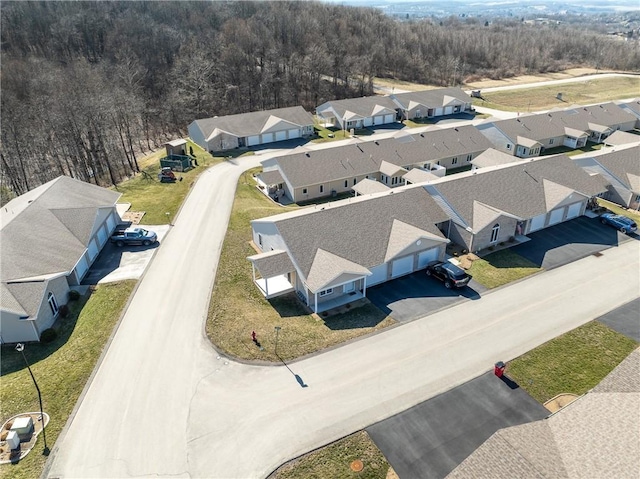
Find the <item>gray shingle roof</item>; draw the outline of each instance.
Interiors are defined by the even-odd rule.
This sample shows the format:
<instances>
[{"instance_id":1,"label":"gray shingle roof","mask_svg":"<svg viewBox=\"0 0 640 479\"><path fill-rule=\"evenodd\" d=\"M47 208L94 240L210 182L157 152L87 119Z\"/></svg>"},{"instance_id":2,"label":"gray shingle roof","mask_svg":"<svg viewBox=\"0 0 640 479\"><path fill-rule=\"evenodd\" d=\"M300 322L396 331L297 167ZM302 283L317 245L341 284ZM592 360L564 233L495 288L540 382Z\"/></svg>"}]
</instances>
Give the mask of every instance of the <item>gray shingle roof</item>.
<instances>
[{"instance_id":1,"label":"gray shingle roof","mask_svg":"<svg viewBox=\"0 0 640 479\"><path fill-rule=\"evenodd\" d=\"M558 199L560 193L575 191L588 196L593 196L604 191L603 186L596 179L592 178L566 156L557 156L521 161L504 166L481 169L448 177L431 184L445 199L468 225L474 225L474 202L478 202L524 219L530 218L548 211L553 199Z\"/></svg>"},{"instance_id":2,"label":"gray shingle roof","mask_svg":"<svg viewBox=\"0 0 640 479\"><path fill-rule=\"evenodd\" d=\"M635 146L606 153L593 157L596 161L612 174L630 190L640 194L640 146Z\"/></svg>"},{"instance_id":3,"label":"gray shingle roof","mask_svg":"<svg viewBox=\"0 0 640 479\"><path fill-rule=\"evenodd\" d=\"M283 175L294 188L302 187L377 173L383 160L402 167L422 162L432 162L455 156L463 156L485 150L493 146L474 126L463 126L458 128L438 129L419 134L368 142L361 142L330 149L316 150L279 157L276 162Z\"/></svg>"},{"instance_id":4,"label":"gray shingle roof","mask_svg":"<svg viewBox=\"0 0 640 479\"><path fill-rule=\"evenodd\" d=\"M113 207L121 194L68 177L62 176L6 204L1 210L0 217L2 222L0 255L2 266L0 275L2 281L40 276L54 273L71 271L87 247L96 218L98 208Z\"/></svg>"},{"instance_id":5,"label":"gray shingle roof","mask_svg":"<svg viewBox=\"0 0 640 479\"><path fill-rule=\"evenodd\" d=\"M282 250L273 250L260 254L249 256L248 259L252 262L263 278L268 278L288 273L294 271L294 267L287 253Z\"/></svg>"},{"instance_id":6,"label":"gray shingle roof","mask_svg":"<svg viewBox=\"0 0 640 479\"><path fill-rule=\"evenodd\" d=\"M195 120L194 122L202 132L205 138L208 138L216 128L232 134L238 137L245 137L259 134L277 119L283 120L292 124L296 127L308 126L313 125L313 117L300 106L294 107L252 112L240 114L224 116L220 117Z\"/></svg>"},{"instance_id":7,"label":"gray shingle roof","mask_svg":"<svg viewBox=\"0 0 640 479\"><path fill-rule=\"evenodd\" d=\"M489 148L484 152L479 155L471 161L472 165L473 165L479 168L506 164L511 163L519 160L513 156L495 149Z\"/></svg>"},{"instance_id":8,"label":"gray shingle roof","mask_svg":"<svg viewBox=\"0 0 640 479\"><path fill-rule=\"evenodd\" d=\"M383 192L389 190L390 188L382 183L374 180L365 178L353 186L352 190L362 195L377 193Z\"/></svg>"},{"instance_id":9,"label":"gray shingle roof","mask_svg":"<svg viewBox=\"0 0 640 479\"><path fill-rule=\"evenodd\" d=\"M320 249L363 267L369 268L383 263L387 254L394 223L398 221L424 231L426 236L445 239L434 224L446 221L447 217L423 188L415 187L335 202L320 207L310 208L290 214L280 215L255 221L273 221L285 242L292 257L304 276L308 277L318 250Z\"/></svg>"},{"instance_id":10,"label":"gray shingle roof","mask_svg":"<svg viewBox=\"0 0 640 479\"><path fill-rule=\"evenodd\" d=\"M449 103L450 99L455 99L465 103L471 103L471 98L460 88L453 87L451 88L444 88L394 94L391 96L405 109L412 109L412 102L421 104L432 108L441 107Z\"/></svg>"},{"instance_id":11,"label":"gray shingle roof","mask_svg":"<svg viewBox=\"0 0 640 479\"><path fill-rule=\"evenodd\" d=\"M375 115L395 113L397 106L389 97L383 96L373 96L369 97L363 97L329 101L317 107L316 110L320 116L322 111L332 107L339 118L345 118L347 111L362 117L371 117Z\"/></svg>"},{"instance_id":12,"label":"gray shingle roof","mask_svg":"<svg viewBox=\"0 0 640 479\"><path fill-rule=\"evenodd\" d=\"M39 281L31 281L16 283L0 283L0 301L2 310L9 311L22 315L33 317L37 314L38 310L43 299L43 295L46 288L46 281L41 280Z\"/></svg>"},{"instance_id":13,"label":"gray shingle roof","mask_svg":"<svg viewBox=\"0 0 640 479\"><path fill-rule=\"evenodd\" d=\"M261 181L267 185L275 185L279 184L283 182L283 178L279 170L275 169L276 170L272 170L261 172L258 176Z\"/></svg>"},{"instance_id":14,"label":"gray shingle roof","mask_svg":"<svg viewBox=\"0 0 640 479\"><path fill-rule=\"evenodd\" d=\"M604 142L606 145L617 146L630 145L628 144L640 143L640 135L622 131L616 131L610 135L606 138Z\"/></svg>"}]
</instances>

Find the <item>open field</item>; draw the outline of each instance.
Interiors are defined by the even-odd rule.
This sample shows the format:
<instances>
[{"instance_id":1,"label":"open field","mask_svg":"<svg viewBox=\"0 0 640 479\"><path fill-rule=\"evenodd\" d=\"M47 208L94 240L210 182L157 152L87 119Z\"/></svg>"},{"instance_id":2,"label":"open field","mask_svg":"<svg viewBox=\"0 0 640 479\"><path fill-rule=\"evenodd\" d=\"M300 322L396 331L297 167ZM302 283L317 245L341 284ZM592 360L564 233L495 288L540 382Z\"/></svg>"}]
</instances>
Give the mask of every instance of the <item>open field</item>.
<instances>
[{"instance_id":1,"label":"open field","mask_svg":"<svg viewBox=\"0 0 640 479\"><path fill-rule=\"evenodd\" d=\"M592 321L550 341L508 363L506 373L541 404L561 393L570 393L582 395L595 386L638 346L636 342L596 321Z\"/></svg>"},{"instance_id":2,"label":"open field","mask_svg":"<svg viewBox=\"0 0 640 479\"><path fill-rule=\"evenodd\" d=\"M135 285L134 280L98 286L89 296L69 304L70 313L66 319L57 320L58 337L51 343L27 343L24 352L40 388L44 411L49 414L51 419L45 431L48 448L52 448L83 390L108 340ZM11 347L3 347L1 367L2 387L0 391L1 416L2 422L19 413L39 410L38 396L22 356ZM39 436L37 443L29 455L17 464L2 466L2 477L17 479L39 478L47 458L42 453L44 440Z\"/></svg>"},{"instance_id":3,"label":"open field","mask_svg":"<svg viewBox=\"0 0 640 479\"><path fill-rule=\"evenodd\" d=\"M585 105L636 97L640 92L640 78L618 77L612 78L593 79L562 84L483 93L484 100L474 99L474 105L509 111L530 112L555 108L566 108L574 104L581 104ZM562 101L556 98L558 93L562 93Z\"/></svg>"},{"instance_id":4,"label":"open field","mask_svg":"<svg viewBox=\"0 0 640 479\"><path fill-rule=\"evenodd\" d=\"M251 220L287 211L294 207L285 208L269 200L255 186L255 181L249 173L240 178L225 240L218 267L217 276L210 304L206 330L211 341L219 349L232 356L248 360L278 361L274 353L275 343L274 326L281 326L278 344L278 354L285 361L326 348L391 325L395 322L371 304L326 318L311 314L297 299L293 293L269 300L265 299L253 282L251 263L245 258L257 252L251 245ZM264 350L259 349L251 340L251 331L256 331L257 338Z\"/></svg>"}]
</instances>

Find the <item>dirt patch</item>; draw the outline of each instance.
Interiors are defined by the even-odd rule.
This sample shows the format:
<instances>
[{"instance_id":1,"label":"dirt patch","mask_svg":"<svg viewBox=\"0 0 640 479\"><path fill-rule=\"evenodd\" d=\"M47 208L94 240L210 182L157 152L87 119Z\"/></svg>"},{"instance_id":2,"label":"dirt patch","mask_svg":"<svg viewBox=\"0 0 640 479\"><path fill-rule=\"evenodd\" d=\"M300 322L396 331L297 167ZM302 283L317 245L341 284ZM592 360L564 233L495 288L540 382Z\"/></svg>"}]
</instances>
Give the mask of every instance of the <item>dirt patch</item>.
<instances>
[{"instance_id":1,"label":"dirt patch","mask_svg":"<svg viewBox=\"0 0 640 479\"><path fill-rule=\"evenodd\" d=\"M580 396L573 394L567 393L558 395L548 401L544 403L544 407L548 409L550 412L554 413L576 400Z\"/></svg>"},{"instance_id":2,"label":"dirt patch","mask_svg":"<svg viewBox=\"0 0 640 479\"><path fill-rule=\"evenodd\" d=\"M399 477L392 467L390 466L387 473L386 478L387 479L399 479Z\"/></svg>"},{"instance_id":3,"label":"dirt patch","mask_svg":"<svg viewBox=\"0 0 640 479\"><path fill-rule=\"evenodd\" d=\"M139 224L142 218L145 214L144 210L139 212L131 211L126 211L122 216L123 221L131 222L131 224Z\"/></svg>"},{"instance_id":4,"label":"dirt patch","mask_svg":"<svg viewBox=\"0 0 640 479\"><path fill-rule=\"evenodd\" d=\"M467 269L471 268L473 261L480 259L478 256L472 253L468 253L457 258L459 262L460 267L463 269L467 270Z\"/></svg>"}]
</instances>

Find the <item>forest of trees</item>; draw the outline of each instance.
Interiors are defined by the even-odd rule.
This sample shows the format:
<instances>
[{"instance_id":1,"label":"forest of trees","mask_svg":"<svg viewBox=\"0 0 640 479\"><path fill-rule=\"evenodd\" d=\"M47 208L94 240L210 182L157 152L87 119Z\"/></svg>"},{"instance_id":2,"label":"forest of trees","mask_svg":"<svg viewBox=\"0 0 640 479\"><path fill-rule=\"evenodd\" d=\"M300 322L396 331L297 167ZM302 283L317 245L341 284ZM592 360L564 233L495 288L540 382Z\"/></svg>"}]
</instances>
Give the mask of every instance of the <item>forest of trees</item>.
<instances>
[{"instance_id":1,"label":"forest of trees","mask_svg":"<svg viewBox=\"0 0 640 479\"><path fill-rule=\"evenodd\" d=\"M473 18L398 22L379 10L330 5L317 2L111 2L1 2L1 42L2 107L0 165L3 197L20 194L62 174L103 185L115 184L139 170L135 157L159 147L165 140L185 135L188 124L198 118L298 105L310 110L329 99L371 95L374 76L447 86L482 77L502 78L525 73L553 71L580 65L619 70L640 70L640 55L637 44L623 43L575 26L527 26L518 21L487 22Z\"/></svg>"}]
</instances>

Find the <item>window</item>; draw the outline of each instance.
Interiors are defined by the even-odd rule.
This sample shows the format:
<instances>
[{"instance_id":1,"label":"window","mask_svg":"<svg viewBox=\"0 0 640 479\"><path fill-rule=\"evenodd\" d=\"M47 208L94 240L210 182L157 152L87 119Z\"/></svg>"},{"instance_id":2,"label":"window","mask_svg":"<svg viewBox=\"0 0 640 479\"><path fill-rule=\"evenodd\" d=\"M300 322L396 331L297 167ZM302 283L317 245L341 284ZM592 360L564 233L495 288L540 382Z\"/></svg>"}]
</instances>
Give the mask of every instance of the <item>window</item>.
<instances>
[{"instance_id":1,"label":"window","mask_svg":"<svg viewBox=\"0 0 640 479\"><path fill-rule=\"evenodd\" d=\"M453 157L455 158L452 158L452 165L458 164L457 163L457 157Z\"/></svg>"},{"instance_id":2,"label":"window","mask_svg":"<svg viewBox=\"0 0 640 479\"><path fill-rule=\"evenodd\" d=\"M323 193L324 191L324 185L320 185L319 189L320 193Z\"/></svg>"},{"instance_id":3,"label":"window","mask_svg":"<svg viewBox=\"0 0 640 479\"><path fill-rule=\"evenodd\" d=\"M344 187L347 188L348 186L348 180L345 180L344 183Z\"/></svg>"},{"instance_id":4,"label":"window","mask_svg":"<svg viewBox=\"0 0 640 479\"><path fill-rule=\"evenodd\" d=\"M467 155L467 159L466 157L467 162L469 162L473 159L473 155L471 154Z\"/></svg>"},{"instance_id":5,"label":"window","mask_svg":"<svg viewBox=\"0 0 640 479\"><path fill-rule=\"evenodd\" d=\"M307 193L307 188L303 188L302 190L302 194L306 195Z\"/></svg>"},{"instance_id":6,"label":"window","mask_svg":"<svg viewBox=\"0 0 640 479\"><path fill-rule=\"evenodd\" d=\"M492 229L491 237L490 242L493 243L497 241L500 228L500 226L499 224L495 224Z\"/></svg>"},{"instance_id":7,"label":"window","mask_svg":"<svg viewBox=\"0 0 640 479\"><path fill-rule=\"evenodd\" d=\"M332 294L333 290L332 288L329 288L325 290L319 292L319 296L321 297Z\"/></svg>"},{"instance_id":8,"label":"window","mask_svg":"<svg viewBox=\"0 0 640 479\"><path fill-rule=\"evenodd\" d=\"M552 137L549 141L549 145L552 145L554 143L554 139Z\"/></svg>"},{"instance_id":9,"label":"window","mask_svg":"<svg viewBox=\"0 0 640 479\"><path fill-rule=\"evenodd\" d=\"M512 145L507 143L506 148L506 149L511 150Z\"/></svg>"},{"instance_id":10,"label":"window","mask_svg":"<svg viewBox=\"0 0 640 479\"><path fill-rule=\"evenodd\" d=\"M355 177L353 180L353 185L356 185L357 181L357 180Z\"/></svg>"},{"instance_id":11,"label":"window","mask_svg":"<svg viewBox=\"0 0 640 479\"><path fill-rule=\"evenodd\" d=\"M636 202L640 202L640 195L636 195L635 200Z\"/></svg>"},{"instance_id":12,"label":"window","mask_svg":"<svg viewBox=\"0 0 640 479\"><path fill-rule=\"evenodd\" d=\"M48 303L51 310L54 316L58 314L59 309L55 297L52 292L49 292L48 297Z\"/></svg>"},{"instance_id":13,"label":"window","mask_svg":"<svg viewBox=\"0 0 640 479\"><path fill-rule=\"evenodd\" d=\"M261 234L258 234L258 242L261 247L263 246L263 243Z\"/></svg>"}]
</instances>

